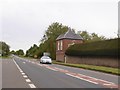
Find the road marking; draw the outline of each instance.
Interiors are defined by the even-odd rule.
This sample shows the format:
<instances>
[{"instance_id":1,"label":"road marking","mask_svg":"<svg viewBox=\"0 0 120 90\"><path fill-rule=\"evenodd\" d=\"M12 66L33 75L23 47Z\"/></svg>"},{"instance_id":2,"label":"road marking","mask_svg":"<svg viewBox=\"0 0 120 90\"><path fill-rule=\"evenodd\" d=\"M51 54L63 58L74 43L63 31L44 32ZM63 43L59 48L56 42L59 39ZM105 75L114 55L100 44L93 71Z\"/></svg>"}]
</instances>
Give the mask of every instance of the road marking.
<instances>
[{"instance_id":1,"label":"road marking","mask_svg":"<svg viewBox=\"0 0 120 90\"><path fill-rule=\"evenodd\" d=\"M29 84L30 88L35 88L37 87L33 84Z\"/></svg>"},{"instance_id":2,"label":"road marking","mask_svg":"<svg viewBox=\"0 0 120 90\"><path fill-rule=\"evenodd\" d=\"M22 73L24 72L22 70L18 70Z\"/></svg>"},{"instance_id":3,"label":"road marking","mask_svg":"<svg viewBox=\"0 0 120 90\"><path fill-rule=\"evenodd\" d=\"M112 85L110 84L102 84L105 85Z\"/></svg>"},{"instance_id":4,"label":"road marking","mask_svg":"<svg viewBox=\"0 0 120 90\"><path fill-rule=\"evenodd\" d=\"M96 82L94 82L80 77L72 75L72 74L67 73L65 74L79 79L80 79L94 84L99 84Z\"/></svg>"},{"instance_id":5,"label":"road marking","mask_svg":"<svg viewBox=\"0 0 120 90\"><path fill-rule=\"evenodd\" d=\"M24 75L26 74L22 72L22 75Z\"/></svg>"},{"instance_id":6,"label":"road marking","mask_svg":"<svg viewBox=\"0 0 120 90\"><path fill-rule=\"evenodd\" d=\"M22 76L25 78L27 78L27 76L25 75Z\"/></svg>"},{"instance_id":7,"label":"road marking","mask_svg":"<svg viewBox=\"0 0 120 90\"><path fill-rule=\"evenodd\" d=\"M15 64L19 70L21 73L22 71L16 62L13 60Z\"/></svg>"},{"instance_id":8,"label":"road marking","mask_svg":"<svg viewBox=\"0 0 120 90\"><path fill-rule=\"evenodd\" d=\"M31 80L30 79L26 79L26 82L31 82Z\"/></svg>"},{"instance_id":9,"label":"road marking","mask_svg":"<svg viewBox=\"0 0 120 90\"><path fill-rule=\"evenodd\" d=\"M27 62L22 62L25 64Z\"/></svg>"},{"instance_id":10,"label":"road marking","mask_svg":"<svg viewBox=\"0 0 120 90\"><path fill-rule=\"evenodd\" d=\"M24 80L28 83L31 83L31 81L28 77L26 74L25 76L25 74L15 61L14 58L13 60L19 71L20 71L24 78L27 78ZM29 88L35 88L37 87L33 84L27 84L31 87Z\"/></svg>"},{"instance_id":11,"label":"road marking","mask_svg":"<svg viewBox=\"0 0 120 90\"><path fill-rule=\"evenodd\" d=\"M50 67L45 67L47 68L54 71L59 71L55 69Z\"/></svg>"},{"instance_id":12,"label":"road marking","mask_svg":"<svg viewBox=\"0 0 120 90\"><path fill-rule=\"evenodd\" d=\"M38 63L36 63L32 61L29 62L36 64L37 64L37 65L46 67L46 68L54 71L58 71L66 74L67 75L80 79L94 84L99 84L107 87L108 85L110 88L114 88L118 86L117 85L111 82L99 79L92 77L81 74L77 73L73 73L67 70L66 70L59 68L52 66L54 67L52 67L48 65L42 65ZM34 85L30 84L30 87L34 88ZM24 75L24 77L25 77L25 76Z\"/></svg>"}]
</instances>

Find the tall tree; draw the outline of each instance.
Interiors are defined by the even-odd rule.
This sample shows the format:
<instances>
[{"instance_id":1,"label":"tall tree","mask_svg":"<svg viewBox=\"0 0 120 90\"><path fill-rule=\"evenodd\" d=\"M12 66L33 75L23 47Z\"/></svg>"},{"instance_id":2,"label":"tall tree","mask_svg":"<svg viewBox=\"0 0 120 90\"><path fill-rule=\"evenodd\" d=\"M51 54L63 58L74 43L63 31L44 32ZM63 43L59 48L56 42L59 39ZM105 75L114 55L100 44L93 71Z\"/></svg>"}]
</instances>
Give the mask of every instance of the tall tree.
<instances>
[{"instance_id":1,"label":"tall tree","mask_svg":"<svg viewBox=\"0 0 120 90\"><path fill-rule=\"evenodd\" d=\"M34 57L36 54L35 52L38 50L38 46L35 44L29 48L26 52L26 56Z\"/></svg>"},{"instance_id":2,"label":"tall tree","mask_svg":"<svg viewBox=\"0 0 120 90\"><path fill-rule=\"evenodd\" d=\"M40 41L45 41L49 39L53 39L51 40L55 41L57 37L61 34L65 33L68 29L68 27L61 24L57 22L53 23L50 25L49 26L47 30L46 30L44 35L43 36L42 40Z\"/></svg>"},{"instance_id":3,"label":"tall tree","mask_svg":"<svg viewBox=\"0 0 120 90\"><path fill-rule=\"evenodd\" d=\"M44 35L41 41L43 43L40 44L41 50L37 52L41 55L42 55L43 52L49 52L51 57L53 58L51 59L55 59L56 55L56 39L59 35L64 33L68 30L68 26L65 26L60 23L57 22L53 23L50 25L49 26Z\"/></svg>"},{"instance_id":4,"label":"tall tree","mask_svg":"<svg viewBox=\"0 0 120 90\"><path fill-rule=\"evenodd\" d=\"M2 56L6 56L9 55L10 50L10 46L4 42L0 41L0 51L2 55Z\"/></svg>"}]
</instances>

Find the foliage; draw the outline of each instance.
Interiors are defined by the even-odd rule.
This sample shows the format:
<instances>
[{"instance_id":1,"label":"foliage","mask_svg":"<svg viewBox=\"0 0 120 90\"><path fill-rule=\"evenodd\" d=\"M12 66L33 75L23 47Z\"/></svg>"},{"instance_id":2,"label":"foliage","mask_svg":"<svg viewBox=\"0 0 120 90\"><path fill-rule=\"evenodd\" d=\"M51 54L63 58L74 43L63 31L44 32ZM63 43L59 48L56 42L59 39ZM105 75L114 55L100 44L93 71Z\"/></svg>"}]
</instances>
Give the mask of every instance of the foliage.
<instances>
[{"instance_id":1,"label":"foliage","mask_svg":"<svg viewBox=\"0 0 120 90\"><path fill-rule=\"evenodd\" d=\"M95 33L91 33L91 34L86 31L79 31L78 35L79 33L85 42L89 42L98 41L105 40L107 39L103 36L97 36L99 35Z\"/></svg>"},{"instance_id":2,"label":"foliage","mask_svg":"<svg viewBox=\"0 0 120 90\"><path fill-rule=\"evenodd\" d=\"M24 51L21 49L20 49L16 51L15 54L21 56L25 55L24 54Z\"/></svg>"},{"instance_id":3,"label":"foliage","mask_svg":"<svg viewBox=\"0 0 120 90\"><path fill-rule=\"evenodd\" d=\"M34 57L36 54L37 58L38 58L42 56L44 52L49 52L52 59L55 59L56 57L56 39L59 35L63 34L68 30L68 26L62 25L61 23L55 22L56 23L52 23L45 32L45 33L40 41L40 45L37 47L38 46L34 46L35 44L28 49L26 52L26 56L29 57L27 56ZM97 34L93 33L91 35L87 32L85 31L83 31L79 33L83 38L85 41L86 42L97 41L106 39L102 36L98 36ZM73 28L72 30L75 32L75 31Z\"/></svg>"},{"instance_id":4,"label":"foliage","mask_svg":"<svg viewBox=\"0 0 120 90\"><path fill-rule=\"evenodd\" d=\"M57 22L54 22L56 23L51 23L53 24L49 25L48 29L45 31L45 35L44 33L42 40L41 38L41 42L38 48L36 49L33 47L31 47L28 51L27 49L26 56L28 56L34 57L34 55L37 55L38 58L42 56L44 52L49 52L52 59L55 59L56 57L56 38L61 34L65 33L68 29L68 27L61 24Z\"/></svg>"},{"instance_id":5,"label":"foliage","mask_svg":"<svg viewBox=\"0 0 120 90\"><path fill-rule=\"evenodd\" d=\"M13 50L9 53L14 54L15 54L17 53Z\"/></svg>"},{"instance_id":6,"label":"foliage","mask_svg":"<svg viewBox=\"0 0 120 90\"><path fill-rule=\"evenodd\" d=\"M80 44L76 44L70 47L66 50L66 54L68 55L77 56L103 56L114 57L118 56L118 52L120 49L120 47L118 47L118 41L120 40L116 39L109 39L111 40L106 40L102 41L92 42Z\"/></svg>"},{"instance_id":7,"label":"foliage","mask_svg":"<svg viewBox=\"0 0 120 90\"><path fill-rule=\"evenodd\" d=\"M42 39L41 41L43 42L49 39L50 40L51 40L55 41L57 37L61 34L65 33L68 29L68 27L61 24L57 22L53 23L50 25L49 26L45 33L45 34Z\"/></svg>"},{"instance_id":8,"label":"foliage","mask_svg":"<svg viewBox=\"0 0 120 90\"><path fill-rule=\"evenodd\" d=\"M38 47L35 43L34 45L30 47L31 48L26 51L26 56L28 57L29 56L30 57L34 57L36 54L37 49L38 51Z\"/></svg>"},{"instance_id":9,"label":"foliage","mask_svg":"<svg viewBox=\"0 0 120 90\"><path fill-rule=\"evenodd\" d=\"M9 48L10 50L10 46L4 42L0 41L0 52L2 55L3 56L8 56L10 51Z\"/></svg>"}]
</instances>

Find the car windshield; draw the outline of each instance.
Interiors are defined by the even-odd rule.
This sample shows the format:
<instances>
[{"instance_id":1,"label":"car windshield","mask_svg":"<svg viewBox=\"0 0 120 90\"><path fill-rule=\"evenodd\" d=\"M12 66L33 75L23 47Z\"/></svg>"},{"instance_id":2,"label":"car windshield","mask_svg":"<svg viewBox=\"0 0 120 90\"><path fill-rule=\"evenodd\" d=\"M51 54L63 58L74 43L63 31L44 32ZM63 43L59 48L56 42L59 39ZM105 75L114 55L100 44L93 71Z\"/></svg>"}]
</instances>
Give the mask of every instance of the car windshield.
<instances>
[{"instance_id":1,"label":"car windshield","mask_svg":"<svg viewBox=\"0 0 120 90\"><path fill-rule=\"evenodd\" d=\"M46 56L41 57L45 59L50 59L50 57Z\"/></svg>"}]
</instances>

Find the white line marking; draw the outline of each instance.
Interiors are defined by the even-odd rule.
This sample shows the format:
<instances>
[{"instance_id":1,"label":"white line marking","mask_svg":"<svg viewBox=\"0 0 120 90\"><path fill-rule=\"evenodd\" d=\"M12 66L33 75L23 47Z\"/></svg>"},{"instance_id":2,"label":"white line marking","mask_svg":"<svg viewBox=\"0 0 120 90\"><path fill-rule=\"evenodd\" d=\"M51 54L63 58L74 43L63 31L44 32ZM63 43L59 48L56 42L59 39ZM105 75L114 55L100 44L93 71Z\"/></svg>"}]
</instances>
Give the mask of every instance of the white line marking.
<instances>
[{"instance_id":1,"label":"white line marking","mask_svg":"<svg viewBox=\"0 0 120 90\"><path fill-rule=\"evenodd\" d=\"M27 62L22 62L25 64Z\"/></svg>"},{"instance_id":2,"label":"white line marking","mask_svg":"<svg viewBox=\"0 0 120 90\"><path fill-rule=\"evenodd\" d=\"M23 73L23 72L16 62L15 62L14 58L13 61L21 73ZM29 88L35 88L37 87L33 84L27 84L31 87ZM31 80L30 79L26 79L26 82L30 82ZM25 75L22 77L27 78L27 76Z\"/></svg>"},{"instance_id":3,"label":"white line marking","mask_svg":"<svg viewBox=\"0 0 120 90\"><path fill-rule=\"evenodd\" d=\"M24 75L26 74L22 72L22 75Z\"/></svg>"},{"instance_id":4,"label":"white line marking","mask_svg":"<svg viewBox=\"0 0 120 90\"><path fill-rule=\"evenodd\" d=\"M98 84L99 83L95 82L82 78L77 76L72 75L68 73L65 74L79 79L89 82L90 82L94 84Z\"/></svg>"},{"instance_id":5,"label":"white line marking","mask_svg":"<svg viewBox=\"0 0 120 90\"><path fill-rule=\"evenodd\" d=\"M35 88L37 87L33 84L29 84L30 88Z\"/></svg>"},{"instance_id":6,"label":"white line marking","mask_svg":"<svg viewBox=\"0 0 120 90\"><path fill-rule=\"evenodd\" d=\"M108 86L112 84L104 84L102 85L107 85Z\"/></svg>"},{"instance_id":7,"label":"white line marking","mask_svg":"<svg viewBox=\"0 0 120 90\"><path fill-rule=\"evenodd\" d=\"M39 66L43 66L44 65L38 64Z\"/></svg>"},{"instance_id":8,"label":"white line marking","mask_svg":"<svg viewBox=\"0 0 120 90\"><path fill-rule=\"evenodd\" d=\"M55 71L56 71L58 70L48 67L45 68Z\"/></svg>"},{"instance_id":9,"label":"white line marking","mask_svg":"<svg viewBox=\"0 0 120 90\"><path fill-rule=\"evenodd\" d=\"M20 70L21 73L24 73L22 72L24 71Z\"/></svg>"},{"instance_id":10,"label":"white line marking","mask_svg":"<svg viewBox=\"0 0 120 90\"><path fill-rule=\"evenodd\" d=\"M31 62L34 64L36 62Z\"/></svg>"},{"instance_id":11,"label":"white line marking","mask_svg":"<svg viewBox=\"0 0 120 90\"><path fill-rule=\"evenodd\" d=\"M108 81L107 81L99 79L97 80L102 81L103 81L103 82L111 84L116 84Z\"/></svg>"},{"instance_id":12,"label":"white line marking","mask_svg":"<svg viewBox=\"0 0 120 90\"><path fill-rule=\"evenodd\" d=\"M31 80L30 79L26 79L26 82L31 82Z\"/></svg>"},{"instance_id":13,"label":"white line marking","mask_svg":"<svg viewBox=\"0 0 120 90\"><path fill-rule=\"evenodd\" d=\"M27 78L27 76L25 75L22 77Z\"/></svg>"},{"instance_id":14,"label":"white line marking","mask_svg":"<svg viewBox=\"0 0 120 90\"><path fill-rule=\"evenodd\" d=\"M19 70L20 71L22 71L15 61L13 60L15 64Z\"/></svg>"}]
</instances>

